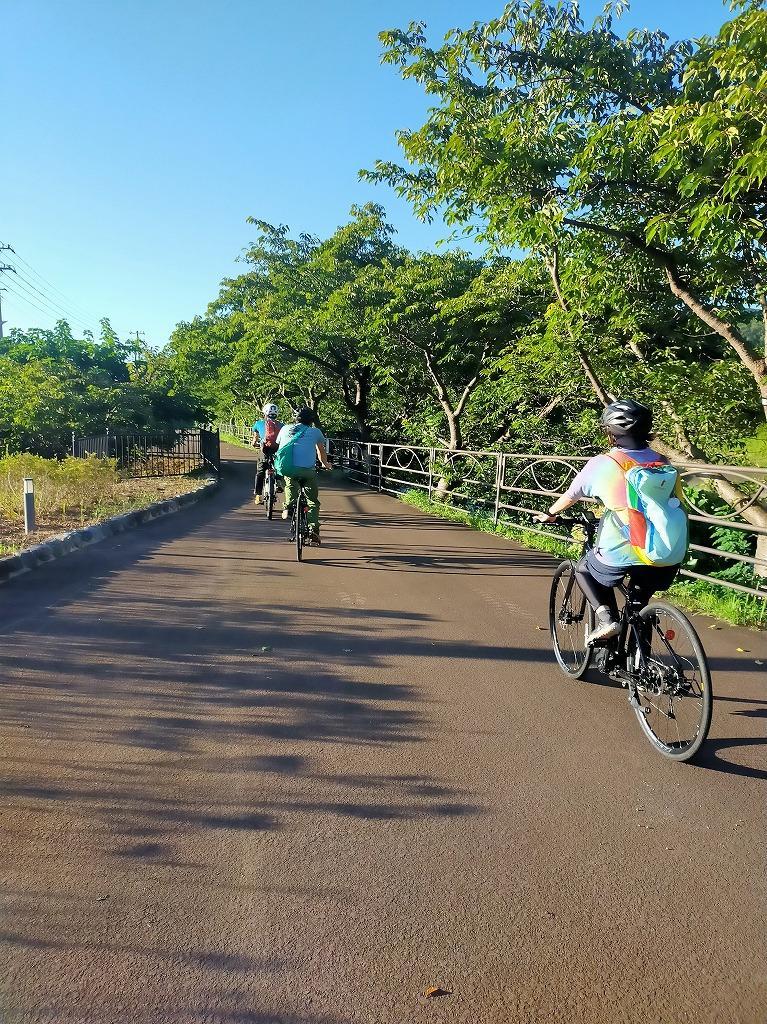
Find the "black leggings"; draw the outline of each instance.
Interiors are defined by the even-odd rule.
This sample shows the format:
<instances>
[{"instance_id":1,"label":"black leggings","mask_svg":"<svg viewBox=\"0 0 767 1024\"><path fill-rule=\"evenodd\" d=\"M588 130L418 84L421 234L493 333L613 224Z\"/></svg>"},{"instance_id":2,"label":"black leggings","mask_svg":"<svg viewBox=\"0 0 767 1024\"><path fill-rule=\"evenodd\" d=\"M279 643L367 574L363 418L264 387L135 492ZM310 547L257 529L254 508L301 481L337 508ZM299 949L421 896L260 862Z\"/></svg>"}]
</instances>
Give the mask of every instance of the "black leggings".
<instances>
[{"instance_id":1,"label":"black leggings","mask_svg":"<svg viewBox=\"0 0 767 1024\"><path fill-rule=\"evenodd\" d=\"M608 605L614 618L618 618L618 607L614 587L628 574L631 584L637 587L642 604L646 605L657 591L668 589L678 572L678 566L663 567L653 566L635 566L623 571L606 567L604 572L592 572L588 562L588 556L584 556L576 565L576 579L591 606L595 609L603 605ZM610 583L606 582L607 578L614 581Z\"/></svg>"},{"instance_id":2,"label":"black leggings","mask_svg":"<svg viewBox=\"0 0 767 1024\"><path fill-rule=\"evenodd\" d=\"M277 445L265 445L262 446L262 453L264 457L257 472L255 482L255 494L261 496L263 491L267 466L272 457L277 450Z\"/></svg>"}]
</instances>

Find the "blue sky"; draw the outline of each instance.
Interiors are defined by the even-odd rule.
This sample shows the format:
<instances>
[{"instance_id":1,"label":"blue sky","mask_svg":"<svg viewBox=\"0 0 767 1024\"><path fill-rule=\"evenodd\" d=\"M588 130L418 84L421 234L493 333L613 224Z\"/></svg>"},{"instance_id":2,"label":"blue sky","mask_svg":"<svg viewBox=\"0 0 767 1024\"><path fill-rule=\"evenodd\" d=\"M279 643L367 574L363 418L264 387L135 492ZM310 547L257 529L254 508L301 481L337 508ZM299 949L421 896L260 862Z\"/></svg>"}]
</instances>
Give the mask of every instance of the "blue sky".
<instances>
[{"instance_id":1,"label":"blue sky","mask_svg":"<svg viewBox=\"0 0 767 1024\"><path fill-rule=\"evenodd\" d=\"M429 248L446 233L440 226L422 226L388 189L358 182L356 171L380 158L397 158L394 131L422 123L426 102L415 83L402 83L394 69L381 66L378 31L422 18L435 40L450 27L497 16L503 0L324 0L111 0L4 0L0 20L4 42L0 56L0 243L11 244L26 264L18 264L27 279L4 275L10 287L43 308L37 310L10 292L2 293L5 326L51 326L56 315L50 304L78 313L77 329L108 315L120 333L141 329L152 344L163 345L176 322L203 311L223 276L237 272L236 257L254 234L244 221L248 214L323 236L345 220L351 204L374 200L384 203L404 245ZM675 38L715 31L729 14L720 0L637 0L623 24L663 28ZM603 4L584 3L587 15Z\"/></svg>"}]
</instances>

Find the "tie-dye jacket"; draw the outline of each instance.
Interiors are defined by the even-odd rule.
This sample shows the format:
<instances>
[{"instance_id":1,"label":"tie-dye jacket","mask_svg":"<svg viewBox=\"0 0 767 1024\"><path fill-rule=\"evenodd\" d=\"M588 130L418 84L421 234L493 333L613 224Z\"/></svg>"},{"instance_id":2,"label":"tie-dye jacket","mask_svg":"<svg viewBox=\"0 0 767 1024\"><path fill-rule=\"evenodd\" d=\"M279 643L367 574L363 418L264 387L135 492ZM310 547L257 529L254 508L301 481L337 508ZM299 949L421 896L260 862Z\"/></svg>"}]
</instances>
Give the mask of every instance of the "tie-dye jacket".
<instances>
[{"instance_id":1,"label":"tie-dye jacket","mask_svg":"<svg viewBox=\"0 0 767 1024\"><path fill-rule=\"evenodd\" d=\"M591 458L574 479L565 494L569 499L595 498L615 515L603 517L596 539L594 551L600 561L609 566L618 567L646 564L647 559L642 557L639 552L630 542L621 524L628 526L627 491L624 471L607 452ZM613 452L628 456L637 463L668 462L667 458L650 448L632 450L613 448ZM683 498L677 482L677 496Z\"/></svg>"}]
</instances>

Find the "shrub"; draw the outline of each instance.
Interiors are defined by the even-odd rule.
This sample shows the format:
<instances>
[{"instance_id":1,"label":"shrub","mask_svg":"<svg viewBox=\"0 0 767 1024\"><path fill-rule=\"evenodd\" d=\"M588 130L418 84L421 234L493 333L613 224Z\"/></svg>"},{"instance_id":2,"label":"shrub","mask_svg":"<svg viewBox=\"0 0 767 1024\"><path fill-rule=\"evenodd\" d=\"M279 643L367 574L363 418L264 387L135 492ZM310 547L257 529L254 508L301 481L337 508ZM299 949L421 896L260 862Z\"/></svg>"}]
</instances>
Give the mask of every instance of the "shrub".
<instances>
[{"instance_id":1,"label":"shrub","mask_svg":"<svg viewBox=\"0 0 767 1024\"><path fill-rule=\"evenodd\" d=\"M79 509L81 520L89 509L114 497L116 487L120 480L114 460L90 456L84 459L68 457L61 462L25 453L0 458L0 512L10 519L19 519L23 514L23 477L32 477L35 485L35 506L38 519L43 520L57 513L64 515L73 508Z\"/></svg>"}]
</instances>

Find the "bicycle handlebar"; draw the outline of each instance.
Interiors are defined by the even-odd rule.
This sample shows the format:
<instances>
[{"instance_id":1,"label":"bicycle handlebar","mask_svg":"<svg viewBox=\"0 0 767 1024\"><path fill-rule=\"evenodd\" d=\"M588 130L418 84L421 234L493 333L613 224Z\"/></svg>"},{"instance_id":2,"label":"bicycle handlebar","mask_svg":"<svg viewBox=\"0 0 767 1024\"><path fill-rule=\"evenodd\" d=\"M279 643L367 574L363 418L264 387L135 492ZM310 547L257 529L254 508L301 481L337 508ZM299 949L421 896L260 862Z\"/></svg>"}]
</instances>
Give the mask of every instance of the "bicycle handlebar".
<instances>
[{"instance_id":1,"label":"bicycle handlebar","mask_svg":"<svg viewBox=\"0 0 767 1024\"><path fill-rule=\"evenodd\" d=\"M555 520L556 522L569 527L576 526L595 526L599 524L599 519L592 512L584 511L574 515L557 515Z\"/></svg>"}]
</instances>

